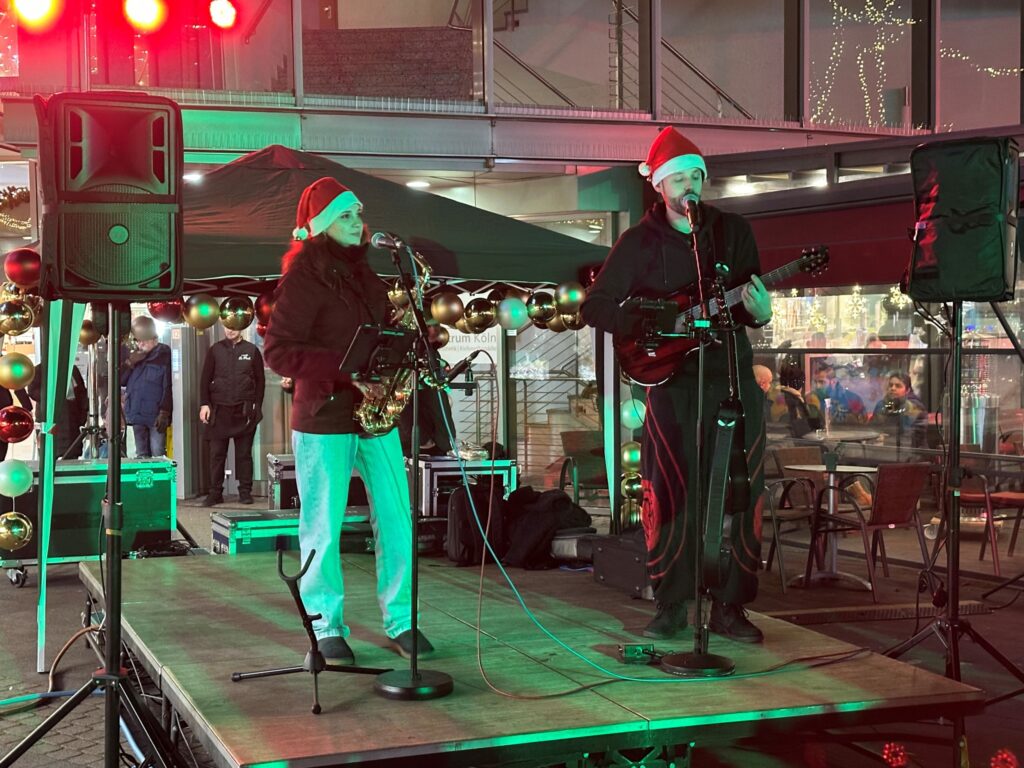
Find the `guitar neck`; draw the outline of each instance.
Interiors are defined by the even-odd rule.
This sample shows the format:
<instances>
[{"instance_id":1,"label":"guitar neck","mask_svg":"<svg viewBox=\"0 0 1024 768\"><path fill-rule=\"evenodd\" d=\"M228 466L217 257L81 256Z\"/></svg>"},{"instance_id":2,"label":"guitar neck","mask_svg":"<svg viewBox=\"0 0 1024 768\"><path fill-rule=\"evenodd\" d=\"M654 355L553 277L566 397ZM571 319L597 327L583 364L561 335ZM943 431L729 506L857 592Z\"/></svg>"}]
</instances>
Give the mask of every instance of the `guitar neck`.
<instances>
[{"instance_id":1,"label":"guitar neck","mask_svg":"<svg viewBox=\"0 0 1024 768\"><path fill-rule=\"evenodd\" d=\"M762 283L766 286L770 286L782 281L795 274L800 270L801 259L800 258L771 271L761 276ZM749 282L728 290L725 294L725 304L730 307L740 303L743 290ZM682 314L694 320L701 317L701 308L698 304L686 309ZM716 303L712 300L709 305L709 315L713 317L717 315L719 311Z\"/></svg>"}]
</instances>

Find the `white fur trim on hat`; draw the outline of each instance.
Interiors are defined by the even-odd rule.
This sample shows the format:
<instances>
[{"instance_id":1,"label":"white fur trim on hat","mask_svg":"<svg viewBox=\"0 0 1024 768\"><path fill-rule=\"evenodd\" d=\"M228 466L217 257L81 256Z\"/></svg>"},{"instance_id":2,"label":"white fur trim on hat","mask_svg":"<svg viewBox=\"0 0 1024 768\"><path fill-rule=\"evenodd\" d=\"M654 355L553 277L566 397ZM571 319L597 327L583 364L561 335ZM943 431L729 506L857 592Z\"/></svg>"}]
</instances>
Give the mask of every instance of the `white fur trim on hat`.
<instances>
[{"instance_id":1,"label":"white fur trim on hat","mask_svg":"<svg viewBox=\"0 0 1024 768\"><path fill-rule=\"evenodd\" d=\"M656 187L663 179L672 174L689 170L695 168L699 168L703 173L705 180L707 177L707 170L704 159L701 155L693 154L684 154L672 158L668 160L655 169L651 176L651 184Z\"/></svg>"},{"instance_id":2,"label":"white fur trim on hat","mask_svg":"<svg viewBox=\"0 0 1024 768\"><path fill-rule=\"evenodd\" d=\"M334 198L323 210L311 219L306 227L293 230L293 237L298 240L302 240L320 234L325 231L346 211L356 204L362 209L362 203L351 190L346 190Z\"/></svg>"}]
</instances>

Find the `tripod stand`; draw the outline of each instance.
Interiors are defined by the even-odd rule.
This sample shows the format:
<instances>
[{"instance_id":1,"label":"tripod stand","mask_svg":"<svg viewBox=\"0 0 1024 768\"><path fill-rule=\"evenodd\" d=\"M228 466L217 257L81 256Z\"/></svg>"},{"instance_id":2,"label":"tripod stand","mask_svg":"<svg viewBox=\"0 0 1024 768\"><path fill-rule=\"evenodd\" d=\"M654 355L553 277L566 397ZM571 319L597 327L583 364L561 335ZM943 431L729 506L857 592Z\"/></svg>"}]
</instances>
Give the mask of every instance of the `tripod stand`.
<instances>
[{"instance_id":1,"label":"tripod stand","mask_svg":"<svg viewBox=\"0 0 1024 768\"><path fill-rule=\"evenodd\" d=\"M103 519L105 532L105 557L108 568L107 584L104 591L106 635L104 668L94 673L90 680L0 760L0 768L9 768L48 732L99 688L105 693L104 741L104 768L115 768L119 765L120 747L119 722L122 714L127 715L142 734L149 749L146 764L170 768L185 768L185 763L177 755L168 737L153 714L132 688L125 669L121 665L121 611L123 510L121 501L120 406L119 398L111 396L108 400L108 424L112 427L107 470L107 496L103 505ZM119 356L116 344L112 344L107 363L109 382L118 382ZM108 305L109 327L116 330L121 310L112 302Z\"/></svg>"},{"instance_id":2,"label":"tripod stand","mask_svg":"<svg viewBox=\"0 0 1024 768\"><path fill-rule=\"evenodd\" d=\"M965 619L960 617L959 594L960 550L960 493L964 472L960 464L961 389L961 367L963 322L962 301L956 300L953 304L951 323L952 368L953 372L950 390L950 435L947 458L948 468L947 536L946 543L948 587L948 598L945 615L940 616L907 640L886 652L887 657L898 658L933 634L945 647L945 675L951 679L961 681L960 640L965 634L1016 678L1024 684L1024 672L1000 652ZM964 724L962 715L954 718L954 741L958 746L954 753L954 768L960 765L960 749L964 736Z\"/></svg>"}]
</instances>

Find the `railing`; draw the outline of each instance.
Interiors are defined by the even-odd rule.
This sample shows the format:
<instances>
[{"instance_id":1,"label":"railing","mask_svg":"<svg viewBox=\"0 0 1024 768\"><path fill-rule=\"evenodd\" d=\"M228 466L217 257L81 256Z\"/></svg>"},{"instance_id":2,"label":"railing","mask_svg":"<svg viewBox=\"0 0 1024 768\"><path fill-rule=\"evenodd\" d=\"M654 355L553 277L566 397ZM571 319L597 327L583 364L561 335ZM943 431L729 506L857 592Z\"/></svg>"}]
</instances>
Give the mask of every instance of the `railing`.
<instances>
[{"instance_id":1,"label":"railing","mask_svg":"<svg viewBox=\"0 0 1024 768\"><path fill-rule=\"evenodd\" d=\"M669 55L662 57L661 78L663 102L668 111L714 117L726 117L726 104L743 117L753 120L753 115L671 44L662 38L660 42L663 51ZM618 0L613 0L613 13L609 16L611 65L610 81L613 103L620 108L639 108L639 82L626 73L638 71L639 41L636 29L639 22L638 11ZM693 82L694 78L706 88L705 93Z\"/></svg>"}]
</instances>

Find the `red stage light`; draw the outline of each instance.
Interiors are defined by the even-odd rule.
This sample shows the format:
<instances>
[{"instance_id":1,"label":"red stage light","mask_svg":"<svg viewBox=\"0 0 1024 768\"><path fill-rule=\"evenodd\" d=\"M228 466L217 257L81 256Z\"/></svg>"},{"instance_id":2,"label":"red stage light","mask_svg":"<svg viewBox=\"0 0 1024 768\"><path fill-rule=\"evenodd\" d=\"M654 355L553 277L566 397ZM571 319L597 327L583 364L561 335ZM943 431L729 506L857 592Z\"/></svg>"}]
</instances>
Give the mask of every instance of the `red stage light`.
<instances>
[{"instance_id":1,"label":"red stage light","mask_svg":"<svg viewBox=\"0 0 1024 768\"><path fill-rule=\"evenodd\" d=\"M209 4L209 13L212 23L218 27L225 30L233 28L237 21L237 8L232 0L212 0Z\"/></svg>"},{"instance_id":2,"label":"red stage light","mask_svg":"<svg viewBox=\"0 0 1024 768\"><path fill-rule=\"evenodd\" d=\"M129 23L139 32L151 32L160 28L167 19L167 6L165 0L124 0L124 14Z\"/></svg>"},{"instance_id":3,"label":"red stage light","mask_svg":"<svg viewBox=\"0 0 1024 768\"><path fill-rule=\"evenodd\" d=\"M12 6L15 14L21 26L32 32L42 32L51 28L59 17L63 9L63 0L12 0Z\"/></svg>"}]
</instances>

